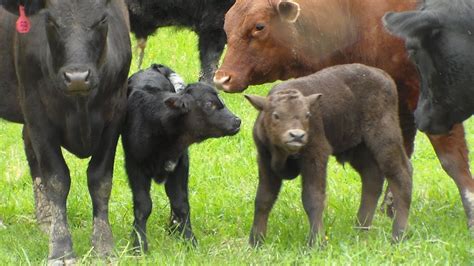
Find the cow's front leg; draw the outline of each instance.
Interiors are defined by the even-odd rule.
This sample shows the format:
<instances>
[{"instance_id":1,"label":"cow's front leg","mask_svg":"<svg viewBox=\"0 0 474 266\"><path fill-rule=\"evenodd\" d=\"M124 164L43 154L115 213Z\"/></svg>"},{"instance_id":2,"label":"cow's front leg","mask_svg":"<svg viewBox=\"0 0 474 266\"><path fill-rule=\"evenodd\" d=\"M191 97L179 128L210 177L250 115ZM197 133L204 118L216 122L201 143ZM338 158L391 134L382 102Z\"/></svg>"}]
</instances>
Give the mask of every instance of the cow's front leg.
<instances>
[{"instance_id":1,"label":"cow's front leg","mask_svg":"<svg viewBox=\"0 0 474 266\"><path fill-rule=\"evenodd\" d=\"M459 190L464 208L467 218L467 224L472 236L474 237L474 180L472 177L469 166L468 149L466 143L463 125L461 124L456 124L448 135L428 135L443 168L446 172L455 182Z\"/></svg>"},{"instance_id":2,"label":"cow's front leg","mask_svg":"<svg viewBox=\"0 0 474 266\"><path fill-rule=\"evenodd\" d=\"M189 158L187 152L185 152L178 162L174 172L170 175L165 184L165 189L171 205L170 230L172 232L176 231L187 240L192 241L193 245L198 244L192 230L190 215L190 209L188 195Z\"/></svg>"},{"instance_id":3,"label":"cow's front leg","mask_svg":"<svg viewBox=\"0 0 474 266\"><path fill-rule=\"evenodd\" d=\"M206 82L213 85L213 80L214 74L217 69L218 62L223 51L226 41L226 37L225 32L221 29L217 30L211 31L204 31L198 32L199 40L199 51L200 55L201 67L200 81Z\"/></svg>"},{"instance_id":4,"label":"cow's front leg","mask_svg":"<svg viewBox=\"0 0 474 266\"><path fill-rule=\"evenodd\" d=\"M35 206L36 219L39 226L42 231L48 234L51 226L51 207L47 198L46 191L39 164L33 149L26 125L23 128L23 137L25 153L26 155L30 170L30 172L33 182L33 190L34 194Z\"/></svg>"},{"instance_id":5,"label":"cow's front leg","mask_svg":"<svg viewBox=\"0 0 474 266\"><path fill-rule=\"evenodd\" d=\"M41 129L48 128L43 126L42 128L34 127L28 129L32 146L34 149L37 160L43 176L42 182L45 187L46 195L51 207L51 221L49 245L49 259L51 262L60 260L62 262L67 264L73 261L74 257L72 246L72 239L68 228L66 206L66 202L70 187L70 178L69 171L62 155L60 146L58 142L60 138L52 133L42 132Z\"/></svg>"},{"instance_id":6,"label":"cow's front leg","mask_svg":"<svg viewBox=\"0 0 474 266\"><path fill-rule=\"evenodd\" d=\"M250 233L249 242L251 246L256 247L262 244L266 235L269 214L273 206L277 199L283 180L276 176L271 169L271 163L269 159L259 154L258 158L259 174L259 182L255 202L255 207L253 225Z\"/></svg>"},{"instance_id":7,"label":"cow's front leg","mask_svg":"<svg viewBox=\"0 0 474 266\"><path fill-rule=\"evenodd\" d=\"M326 175L326 171L328 159L328 156L323 156L322 154L318 154L319 158L313 158L309 156L302 159L302 200L305 211L308 217L310 230L309 229L308 245L311 247L317 244L324 244L324 231L322 217L325 204Z\"/></svg>"},{"instance_id":8,"label":"cow's front leg","mask_svg":"<svg viewBox=\"0 0 474 266\"><path fill-rule=\"evenodd\" d=\"M113 250L113 238L108 216L108 207L112 186L112 178L115 154L118 137L118 133L116 129L109 128L102 137L102 143L92 157L87 171L89 192L91 197L93 208L93 222L92 245L96 251L101 256L108 256L112 254Z\"/></svg>"}]
</instances>

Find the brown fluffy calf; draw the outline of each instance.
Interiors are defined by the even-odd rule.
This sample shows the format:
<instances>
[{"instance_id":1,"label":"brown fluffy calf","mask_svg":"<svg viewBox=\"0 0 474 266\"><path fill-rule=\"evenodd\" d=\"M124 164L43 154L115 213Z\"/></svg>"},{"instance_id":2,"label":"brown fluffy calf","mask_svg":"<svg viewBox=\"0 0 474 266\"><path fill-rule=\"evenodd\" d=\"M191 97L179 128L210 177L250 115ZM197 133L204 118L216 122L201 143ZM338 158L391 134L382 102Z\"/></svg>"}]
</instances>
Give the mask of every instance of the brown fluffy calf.
<instances>
[{"instance_id":1,"label":"brown fluffy calf","mask_svg":"<svg viewBox=\"0 0 474 266\"><path fill-rule=\"evenodd\" d=\"M255 212L254 221L250 236L250 245L258 245L265 235L269 213L278 195L283 179L293 179L300 173L302 177L302 201L310 223L309 245L313 245L319 236L323 236L322 212L325 204L326 170L329 156L334 155L340 163L348 161L360 175L362 180L362 197L357 219L358 226L368 228L371 224L383 184L384 175L393 189L396 215L393 223L392 234L393 240L399 240L406 229L411 198L412 181L411 165L404 151L401 131L399 127L396 85L387 73L379 69L359 64L350 64L331 67L311 75L282 83L274 87L266 98L258 96L246 95L246 97L260 112L254 126L254 140L258 151L259 183L255 203Z\"/></svg>"}]
</instances>

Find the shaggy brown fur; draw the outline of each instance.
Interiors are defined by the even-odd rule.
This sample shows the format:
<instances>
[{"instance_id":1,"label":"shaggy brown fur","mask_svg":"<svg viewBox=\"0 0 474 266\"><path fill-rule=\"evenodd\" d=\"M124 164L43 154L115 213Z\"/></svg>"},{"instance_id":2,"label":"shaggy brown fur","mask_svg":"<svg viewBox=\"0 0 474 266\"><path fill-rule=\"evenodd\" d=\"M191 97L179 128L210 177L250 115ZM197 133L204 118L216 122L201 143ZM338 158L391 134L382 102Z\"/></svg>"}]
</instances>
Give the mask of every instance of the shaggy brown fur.
<instances>
[{"instance_id":1,"label":"shaggy brown fur","mask_svg":"<svg viewBox=\"0 0 474 266\"><path fill-rule=\"evenodd\" d=\"M371 224L383 184L383 177L386 176L393 190L396 214L392 230L393 240L399 240L406 229L411 198L412 174L411 166L403 147L403 141L398 118L398 109L396 85L387 73L379 69L359 64L351 64L331 67L309 76L281 83L271 90L268 97L246 95L246 97L260 112L254 127L254 140L258 150L259 182L255 205L255 214L249 242L255 246L262 241L265 234L269 212L277 198L283 179L292 179L301 173L303 186L302 197L304 208L308 216L310 225L309 246L317 242L317 236L324 236L322 217L325 200L326 168L329 156L334 154L339 162L348 161L361 176L362 182L362 194L357 223L361 228L368 228Z\"/></svg>"}]
</instances>

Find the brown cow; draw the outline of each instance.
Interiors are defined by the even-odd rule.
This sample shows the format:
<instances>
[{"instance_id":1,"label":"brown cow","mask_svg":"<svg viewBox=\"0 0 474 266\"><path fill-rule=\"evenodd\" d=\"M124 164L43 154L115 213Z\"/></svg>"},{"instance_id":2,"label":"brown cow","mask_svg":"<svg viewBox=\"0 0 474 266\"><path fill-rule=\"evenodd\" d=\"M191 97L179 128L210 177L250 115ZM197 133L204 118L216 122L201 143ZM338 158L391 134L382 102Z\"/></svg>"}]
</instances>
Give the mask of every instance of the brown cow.
<instances>
[{"instance_id":1,"label":"brown cow","mask_svg":"<svg viewBox=\"0 0 474 266\"><path fill-rule=\"evenodd\" d=\"M382 0L378 1L368 0L299 0L298 3L286 0L238 0L225 16L225 29L228 39L228 47L222 65L214 77L216 85L227 92L241 92L249 85L257 84L307 75L328 66L355 62L373 66L383 69L393 77L398 87L399 97L400 122L407 153L412 154L416 128L414 123L413 112L416 107L419 91L419 82L415 68L408 60L402 41L391 36L384 31L381 19L386 11L402 11L416 8L417 0ZM428 135L431 142L445 171L453 178L459 189L468 220L468 226L474 230L474 184L469 167L468 153L462 124L456 124L448 135Z\"/></svg>"},{"instance_id":2,"label":"brown cow","mask_svg":"<svg viewBox=\"0 0 474 266\"><path fill-rule=\"evenodd\" d=\"M399 124L396 85L386 72L360 64L334 66L308 76L284 82L275 86L270 92L268 97L246 95L247 99L260 111L254 127L253 136L258 152L259 182L255 204L255 216L249 242L254 246L260 243L265 234L269 213L278 195L283 179L293 179L301 172L303 186L302 199L310 224L309 245L315 245L316 237L324 235L322 216L325 202L326 178L326 168L330 154L335 155L339 162L349 162L360 173L362 180L362 194L358 217L358 226L365 228L370 227L383 185L383 175L387 176L389 182L393 189L396 211L396 217L393 223L392 236L394 240L399 240L406 228L411 198L411 166L403 147L403 140Z\"/></svg>"}]
</instances>

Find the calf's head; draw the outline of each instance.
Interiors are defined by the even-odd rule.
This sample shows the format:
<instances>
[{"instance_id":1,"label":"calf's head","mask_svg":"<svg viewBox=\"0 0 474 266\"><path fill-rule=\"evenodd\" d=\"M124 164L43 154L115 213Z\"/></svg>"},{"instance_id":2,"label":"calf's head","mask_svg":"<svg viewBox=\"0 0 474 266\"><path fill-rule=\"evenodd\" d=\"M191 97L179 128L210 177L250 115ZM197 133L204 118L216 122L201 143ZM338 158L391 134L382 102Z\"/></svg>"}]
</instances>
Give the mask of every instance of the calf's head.
<instances>
[{"instance_id":1,"label":"calf's head","mask_svg":"<svg viewBox=\"0 0 474 266\"><path fill-rule=\"evenodd\" d=\"M459 123L471 116L474 111L474 34L473 7L466 7L456 11L455 6L462 2L456 3L437 1L426 1L423 10L394 13L387 13L383 19L384 25L389 32L404 39L409 58L416 65L421 81L420 95L417 108L415 112L415 121L418 128L423 131L433 134L443 134L448 132L455 123ZM430 3L437 3L434 7Z\"/></svg>"},{"instance_id":2,"label":"calf's head","mask_svg":"<svg viewBox=\"0 0 474 266\"><path fill-rule=\"evenodd\" d=\"M303 96L298 90L290 89L286 89L273 94L266 98L254 95L244 95L257 110L261 111L262 121L265 131L270 142L280 148L291 154L299 152L308 142L308 135L310 131L311 106L318 100L321 94L315 94L307 96Z\"/></svg>"},{"instance_id":3,"label":"calf's head","mask_svg":"<svg viewBox=\"0 0 474 266\"><path fill-rule=\"evenodd\" d=\"M40 20L44 19L44 23L40 23L31 27L38 27L38 31L44 30L46 34L48 51L47 56L48 74L55 83L56 87L71 95L86 95L98 86L99 78L99 68L104 64L107 44L107 38L109 26L109 0L38 0L28 1L24 0L24 4L27 15L40 16ZM18 9L16 8L21 1L3 0L4 7L10 12L17 13ZM31 33L27 33L24 37L28 38Z\"/></svg>"},{"instance_id":4,"label":"calf's head","mask_svg":"<svg viewBox=\"0 0 474 266\"><path fill-rule=\"evenodd\" d=\"M217 91L212 87L204 83L195 83L187 86L183 92L176 94L165 99L165 104L173 111L182 116L182 123L180 126L186 127L183 130L192 137L192 142L198 142L209 138L235 135L240 129L241 120L231 112L229 110L218 96Z\"/></svg>"}]
</instances>

